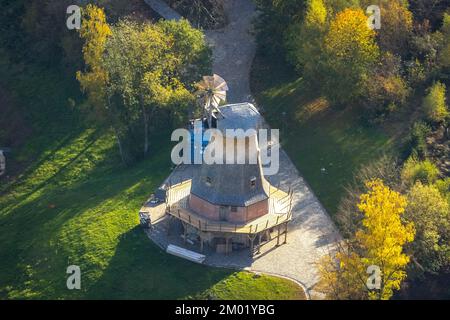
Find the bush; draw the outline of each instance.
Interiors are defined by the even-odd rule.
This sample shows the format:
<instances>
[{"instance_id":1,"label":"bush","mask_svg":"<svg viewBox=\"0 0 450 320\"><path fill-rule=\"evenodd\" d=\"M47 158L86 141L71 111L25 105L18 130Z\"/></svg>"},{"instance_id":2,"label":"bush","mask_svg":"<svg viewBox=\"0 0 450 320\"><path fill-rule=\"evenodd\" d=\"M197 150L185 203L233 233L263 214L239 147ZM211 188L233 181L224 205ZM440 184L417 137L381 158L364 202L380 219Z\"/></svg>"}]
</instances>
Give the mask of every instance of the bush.
<instances>
[{"instance_id":1,"label":"bush","mask_svg":"<svg viewBox=\"0 0 450 320\"><path fill-rule=\"evenodd\" d=\"M419 85L425 81L427 77L427 73L422 63L416 58L416 59L411 61L407 63L407 77L408 81L412 86L416 86Z\"/></svg>"},{"instance_id":2,"label":"bush","mask_svg":"<svg viewBox=\"0 0 450 320\"><path fill-rule=\"evenodd\" d=\"M418 262L424 271L435 272L450 264L450 248L448 244L449 236L449 204L436 187L431 185L422 185L419 181L411 189L408 194L408 204L405 215L406 220L414 223L416 231L416 237L414 241L411 245L414 259Z\"/></svg>"},{"instance_id":3,"label":"bush","mask_svg":"<svg viewBox=\"0 0 450 320\"><path fill-rule=\"evenodd\" d=\"M430 184L435 182L438 177L440 173L438 168L431 161L427 159L423 161L418 160L416 156L411 156L405 163L402 170L401 175L402 182L407 185L412 185L418 181L419 181L425 184Z\"/></svg>"},{"instance_id":4,"label":"bush","mask_svg":"<svg viewBox=\"0 0 450 320\"><path fill-rule=\"evenodd\" d=\"M446 103L446 86L439 82L435 82L429 89L429 91L423 102L423 107L426 115L429 120L433 122L443 122L449 114Z\"/></svg>"},{"instance_id":5,"label":"bush","mask_svg":"<svg viewBox=\"0 0 450 320\"><path fill-rule=\"evenodd\" d=\"M436 187L447 200L447 201L450 205L450 177L436 181L435 185Z\"/></svg>"},{"instance_id":6,"label":"bush","mask_svg":"<svg viewBox=\"0 0 450 320\"><path fill-rule=\"evenodd\" d=\"M426 138L431 132L431 128L425 123L421 121L417 121L419 122L414 123L411 133L410 142L411 140L411 145L412 149L416 151L417 155L422 158L426 158L428 152L427 151Z\"/></svg>"}]
</instances>

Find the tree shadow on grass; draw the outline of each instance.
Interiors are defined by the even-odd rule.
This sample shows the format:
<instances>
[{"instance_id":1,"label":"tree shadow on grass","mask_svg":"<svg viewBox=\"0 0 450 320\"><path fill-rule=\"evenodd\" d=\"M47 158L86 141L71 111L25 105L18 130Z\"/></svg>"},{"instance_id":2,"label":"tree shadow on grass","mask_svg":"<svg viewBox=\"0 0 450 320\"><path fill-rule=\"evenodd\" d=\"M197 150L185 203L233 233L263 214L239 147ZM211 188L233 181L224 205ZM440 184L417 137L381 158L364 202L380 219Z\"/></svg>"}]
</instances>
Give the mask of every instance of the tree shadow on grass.
<instances>
[{"instance_id":1,"label":"tree shadow on grass","mask_svg":"<svg viewBox=\"0 0 450 320\"><path fill-rule=\"evenodd\" d=\"M172 299L195 298L218 282L229 276L233 272L229 270L212 268L196 264L167 254L148 239L141 227L137 226L126 233L122 234L114 256L110 261L108 266L103 275L89 290L86 298L93 299Z\"/></svg>"},{"instance_id":2,"label":"tree shadow on grass","mask_svg":"<svg viewBox=\"0 0 450 320\"><path fill-rule=\"evenodd\" d=\"M89 268L96 273L100 271L98 265L106 260L105 255L113 244L116 229L114 225L123 225L125 231L128 225L138 222L137 214L140 204L163 179L168 167L166 159L151 159L132 168L117 170L107 175L103 173L103 166L99 165L91 174L89 179L84 179L62 189L55 186L47 185L41 194L27 201L18 201L17 205L0 218L0 297L3 296L2 288L11 287L18 292L16 296L23 297L21 292L30 291L37 292L41 298L50 298L75 297L65 287L65 268L78 257L82 257L84 269ZM83 236L104 231L110 236L93 236L86 240ZM120 205L120 209L104 204L110 202L114 205ZM114 224L112 231L107 229L109 223ZM103 250L98 247L103 244L108 247ZM147 170L155 172L146 177ZM109 213L115 209L115 218ZM26 274L25 269L30 270L31 275Z\"/></svg>"},{"instance_id":3,"label":"tree shadow on grass","mask_svg":"<svg viewBox=\"0 0 450 320\"><path fill-rule=\"evenodd\" d=\"M28 192L25 193L18 198L14 198L14 203L19 203L23 200L29 197L46 186L51 183L82 156L93 146L99 137L99 131L94 131L88 138L86 141L87 144L64 164L58 168L56 172L52 175L36 185ZM50 152L44 157L36 163L28 167L21 176L20 178L7 185L0 193L0 195L5 194L26 183L29 178L33 177L33 175L41 166L50 161L51 157L58 151L68 146L70 141L74 140L79 135L72 135L66 137Z\"/></svg>"}]
</instances>

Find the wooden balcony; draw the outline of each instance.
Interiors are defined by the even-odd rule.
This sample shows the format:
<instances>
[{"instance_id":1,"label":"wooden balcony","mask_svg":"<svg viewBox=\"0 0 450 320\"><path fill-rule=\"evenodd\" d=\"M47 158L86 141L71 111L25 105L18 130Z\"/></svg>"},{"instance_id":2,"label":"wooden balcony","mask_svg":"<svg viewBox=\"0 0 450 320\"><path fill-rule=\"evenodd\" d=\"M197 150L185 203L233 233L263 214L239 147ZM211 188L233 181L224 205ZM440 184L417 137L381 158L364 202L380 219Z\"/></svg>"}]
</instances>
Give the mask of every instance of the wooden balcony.
<instances>
[{"instance_id":1,"label":"wooden balcony","mask_svg":"<svg viewBox=\"0 0 450 320\"><path fill-rule=\"evenodd\" d=\"M168 214L169 214L203 232L219 232L228 233L251 234L255 234L272 228L290 221L291 217L290 213L278 214L270 213L244 224L236 224L225 222L212 221L197 214L188 208L176 205L172 205L168 210Z\"/></svg>"}]
</instances>

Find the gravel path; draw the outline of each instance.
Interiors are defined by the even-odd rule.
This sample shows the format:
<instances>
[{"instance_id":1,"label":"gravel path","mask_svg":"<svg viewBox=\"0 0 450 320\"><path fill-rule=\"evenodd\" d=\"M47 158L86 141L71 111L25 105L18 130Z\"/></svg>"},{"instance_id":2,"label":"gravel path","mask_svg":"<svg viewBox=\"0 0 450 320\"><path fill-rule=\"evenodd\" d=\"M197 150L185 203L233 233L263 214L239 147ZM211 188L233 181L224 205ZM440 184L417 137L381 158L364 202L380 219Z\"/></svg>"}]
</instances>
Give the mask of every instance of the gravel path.
<instances>
[{"instance_id":1,"label":"gravel path","mask_svg":"<svg viewBox=\"0 0 450 320\"><path fill-rule=\"evenodd\" d=\"M281 185L281 189L287 191L289 187L293 189L293 221L289 224L288 243L276 248L270 245L264 246L258 256L250 258L247 251L235 252L226 256L209 252L205 263L212 266L237 268L263 272L284 276L300 282L312 298L322 298L314 289L318 279L316 263L324 255L334 249L337 242L342 238L332 221L303 178L299 173L285 152L281 149L280 160L280 170L278 174L267 178L275 186ZM256 48L255 42L252 32L252 21L256 14L255 7L251 0L225 0L225 9L228 15L229 24L225 28L206 32L207 40L213 48L213 54L214 60L213 71L223 77L227 82L230 89L227 99L229 103L250 102L254 103L249 86L249 75ZM168 237L164 229L165 223L160 223L155 226L154 232L147 232L150 237L163 248L169 243L181 243L179 237ZM177 181L189 178L197 168L196 166L186 166L175 169L167 180ZM193 246L192 250L199 250Z\"/></svg>"},{"instance_id":2,"label":"gravel path","mask_svg":"<svg viewBox=\"0 0 450 320\"><path fill-rule=\"evenodd\" d=\"M251 95L249 83L249 74L256 48L256 44L252 31L252 20L256 15L255 6L251 0L224 0L224 7L229 23L224 29L205 31L206 37L209 43L213 48L213 71L225 79L229 87L227 98L227 103L253 102Z\"/></svg>"}]
</instances>

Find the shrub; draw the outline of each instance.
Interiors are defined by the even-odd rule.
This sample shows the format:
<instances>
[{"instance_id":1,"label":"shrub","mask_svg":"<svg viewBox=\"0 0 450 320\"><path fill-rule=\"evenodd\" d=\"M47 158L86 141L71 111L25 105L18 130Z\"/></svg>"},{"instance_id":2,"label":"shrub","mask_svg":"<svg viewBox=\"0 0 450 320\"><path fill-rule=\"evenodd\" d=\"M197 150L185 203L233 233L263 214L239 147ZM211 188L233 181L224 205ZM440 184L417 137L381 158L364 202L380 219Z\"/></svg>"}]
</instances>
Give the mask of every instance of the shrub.
<instances>
[{"instance_id":1,"label":"shrub","mask_svg":"<svg viewBox=\"0 0 450 320\"><path fill-rule=\"evenodd\" d=\"M411 147L415 150L419 157L425 158L427 155L427 151L426 138L431 132L431 128L425 123L421 121L419 121L415 123L414 124L410 135Z\"/></svg>"},{"instance_id":2,"label":"shrub","mask_svg":"<svg viewBox=\"0 0 450 320\"><path fill-rule=\"evenodd\" d=\"M446 266L450 263L450 246L448 245L449 235L449 204L436 187L431 185L423 185L418 181L411 189L408 194L408 203L405 216L406 220L414 223L416 230L416 237L411 246L413 252L413 256L420 265L424 271L434 272Z\"/></svg>"},{"instance_id":3,"label":"shrub","mask_svg":"<svg viewBox=\"0 0 450 320\"><path fill-rule=\"evenodd\" d=\"M435 185L436 187L447 200L450 205L450 177L436 181Z\"/></svg>"},{"instance_id":4,"label":"shrub","mask_svg":"<svg viewBox=\"0 0 450 320\"><path fill-rule=\"evenodd\" d=\"M423 102L423 107L427 117L430 121L435 122L443 122L449 114L446 103L446 86L439 82L435 82L429 89L429 91Z\"/></svg>"},{"instance_id":5,"label":"shrub","mask_svg":"<svg viewBox=\"0 0 450 320\"><path fill-rule=\"evenodd\" d=\"M402 170L401 174L402 182L407 185L412 185L418 181L419 181L425 184L430 184L435 182L440 172L438 168L431 161L427 159L423 161L418 160L416 156L411 156L405 163Z\"/></svg>"}]
</instances>

